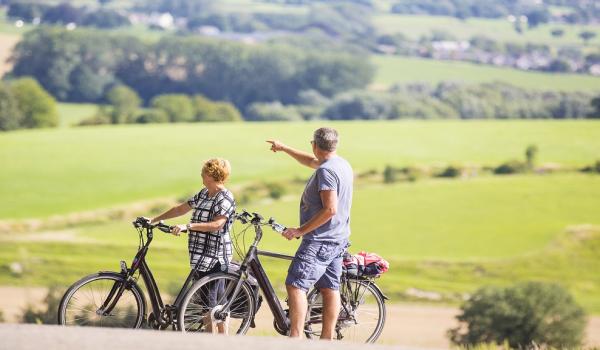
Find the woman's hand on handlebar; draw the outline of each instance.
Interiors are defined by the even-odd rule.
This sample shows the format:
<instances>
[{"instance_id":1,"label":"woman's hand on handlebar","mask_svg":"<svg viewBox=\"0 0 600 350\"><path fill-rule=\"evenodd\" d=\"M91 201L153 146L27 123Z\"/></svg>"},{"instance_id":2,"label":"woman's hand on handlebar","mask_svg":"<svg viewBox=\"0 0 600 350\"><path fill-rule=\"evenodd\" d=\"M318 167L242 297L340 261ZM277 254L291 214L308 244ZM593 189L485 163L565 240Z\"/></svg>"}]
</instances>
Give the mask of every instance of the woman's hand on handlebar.
<instances>
[{"instance_id":1,"label":"woman's hand on handlebar","mask_svg":"<svg viewBox=\"0 0 600 350\"><path fill-rule=\"evenodd\" d=\"M186 232L187 230L187 226L183 224L179 224L171 227L171 233L176 236L180 236L181 232Z\"/></svg>"}]
</instances>

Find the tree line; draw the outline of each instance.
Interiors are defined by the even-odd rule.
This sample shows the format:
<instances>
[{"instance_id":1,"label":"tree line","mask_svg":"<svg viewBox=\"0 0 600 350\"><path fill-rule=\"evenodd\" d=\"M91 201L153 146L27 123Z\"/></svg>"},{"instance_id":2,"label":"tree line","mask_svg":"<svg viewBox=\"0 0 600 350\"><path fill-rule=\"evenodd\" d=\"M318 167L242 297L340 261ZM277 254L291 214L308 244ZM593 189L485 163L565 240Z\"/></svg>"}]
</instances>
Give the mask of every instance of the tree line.
<instances>
[{"instance_id":1,"label":"tree line","mask_svg":"<svg viewBox=\"0 0 600 350\"><path fill-rule=\"evenodd\" d=\"M332 52L307 52L282 45L259 45L253 46L236 43L189 37L167 37L155 43L147 43L135 37L103 33L91 30L70 31L57 28L40 28L28 32L16 47L12 59L14 63L12 77L34 76L41 85L60 101L85 102L101 102L107 91L116 85L122 84L130 87L147 103L156 95L171 93L191 95L201 94L212 100L228 101L243 111L251 103L265 101L279 101L286 104L297 102L301 91L314 90L325 96L332 96L343 91L363 88L372 80L374 69L365 58Z\"/></svg>"}]
</instances>

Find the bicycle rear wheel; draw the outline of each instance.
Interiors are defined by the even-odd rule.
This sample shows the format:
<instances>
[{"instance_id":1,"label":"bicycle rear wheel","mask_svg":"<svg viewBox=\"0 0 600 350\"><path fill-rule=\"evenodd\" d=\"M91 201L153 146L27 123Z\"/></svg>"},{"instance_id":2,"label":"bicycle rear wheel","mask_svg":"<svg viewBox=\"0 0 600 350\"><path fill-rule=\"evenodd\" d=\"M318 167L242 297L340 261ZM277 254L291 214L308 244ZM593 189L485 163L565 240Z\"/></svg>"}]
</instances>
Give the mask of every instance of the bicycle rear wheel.
<instances>
[{"instance_id":1,"label":"bicycle rear wheel","mask_svg":"<svg viewBox=\"0 0 600 350\"><path fill-rule=\"evenodd\" d=\"M62 325L104 327L138 328L142 326L145 310L145 304L141 291L134 285L124 289L120 297L116 293L126 280L118 273L98 273L83 278L70 287L62 298L58 311L58 323ZM104 308L116 301L111 311Z\"/></svg>"},{"instance_id":2,"label":"bicycle rear wheel","mask_svg":"<svg viewBox=\"0 0 600 350\"><path fill-rule=\"evenodd\" d=\"M386 312L384 300L381 294L372 281L359 279L343 279L340 289L341 303L340 311L335 329L335 334L338 340L354 342L371 343L375 342L381 334L385 322ZM318 289L313 289L308 296L308 306L307 319L305 327L305 333L308 338L320 337L322 328L322 314L323 306L322 295Z\"/></svg>"},{"instance_id":3,"label":"bicycle rear wheel","mask_svg":"<svg viewBox=\"0 0 600 350\"><path fill-rule=\"evenodd\" d=\"M180 330L184 332L218 332L230 334L246 334L256 311L256 306L254 294L251 288L247 283L243 282L239 291L232 303L226 320L219 325L211 323L211 317L225 305L233 296L234 289L240 278L236 275L217 273L205 277L196 282L185 295L181 304L178 314L178 322ZM216 325L218 329L213 329Z\"/></svg>"}]
</instances>

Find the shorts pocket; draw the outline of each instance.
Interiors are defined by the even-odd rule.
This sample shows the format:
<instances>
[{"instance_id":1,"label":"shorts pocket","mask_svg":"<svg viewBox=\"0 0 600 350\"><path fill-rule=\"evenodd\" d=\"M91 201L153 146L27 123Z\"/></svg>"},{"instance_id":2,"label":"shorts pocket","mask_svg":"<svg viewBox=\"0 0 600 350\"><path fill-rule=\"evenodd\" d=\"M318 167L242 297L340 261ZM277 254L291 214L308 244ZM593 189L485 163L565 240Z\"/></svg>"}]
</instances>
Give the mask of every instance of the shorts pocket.
<instances>
[{"instance_id":1,"label":"shorts pocket","mask_svg":"<svg viewBox=\"0 0 600 350\"><path fill-rule=\"evenodd\" d=\"M296 258L300 260L311 262L314 261L315 257L318 255L319 249L319 245L312 242L307 241L303 241L299 247L296 254Z\"/></svg>"},{"instance_id":2,"label":"shorts pocket","mask_svg":"<svg viewBox=\"0 0 600 350\"><path fill-rule=\"evenodd\" d=\"M339 254L337 245L329 244L322 244L317 253L316 256L317 259L322 262L328 262L332 260L338 256Z\"/></svg>"},{"instance_id":3,"label":"shorts pocket","mask_svg":"<svg viewBox=\"0 0 600 350\"><path fill-rule=\"evenodd\" d=\"M294 259L288 270L288 274L296 280L305 280L311 276L315 268L315 264L307 261L298 259Z\"/></svg>"}]
</instances>

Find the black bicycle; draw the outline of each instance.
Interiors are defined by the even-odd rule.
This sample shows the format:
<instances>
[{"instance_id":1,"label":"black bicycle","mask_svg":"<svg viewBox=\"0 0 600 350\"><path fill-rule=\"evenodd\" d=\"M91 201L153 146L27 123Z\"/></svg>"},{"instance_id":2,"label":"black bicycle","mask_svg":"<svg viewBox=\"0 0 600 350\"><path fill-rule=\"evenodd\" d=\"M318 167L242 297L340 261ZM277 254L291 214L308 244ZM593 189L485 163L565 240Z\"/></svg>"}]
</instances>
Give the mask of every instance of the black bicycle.
<instances>
[{"instance_id":1,"label":"black bicycle","mask_svg":"<svg viewBox=\"0 0 600 350\"><path fill-rule=\"evenodd\" d=\"M266 222L260 214L243 211L236 218L246 226L238 236L243 235L249 227L253 227L255 232L254 240L244 257L241 265L232 271L209 275L196 282L186 294L181 304L178 323L183 331L213 331L215 322L228 324L228 328L238 334L245 334L253 322L256 313L262 302L261 290L274 317L273 325L276 331L283 335L289 334L290 323L288 317L288 310L284 310L259 259L261 255L280 259L293 260L292 256L259 250L258 245L263 235L262 226L268 226L278 233L282 233L286 228L271 218ZM387 298L375 284L374 278L354 276L344 271L340 290L341 298L341 307L335 330L337 339L371 343L376 341L383 329L386 315L385 302ZM308 310L304 331L308 338L319 337L322 329L322 315L323 305L319 289L312 289L308 295ZM216 290L220 291L216 300L212 296ZM232 326L233 320L238 321Z\"/></svg>"},{"instance_id":2,"label":"black bicycle","mask_svg":"<svg viewBox=\"0 0 600 350\"><path fill-rule=\"evenodd\" d=\"M171 327L178 331L177 322L178 308L187 291L194 282L194 270L189 274L173 305L165 305L153 275L145 259L154 236L153 231L155 227L164 232L170 233L172 227L162 222L152 225L144 218L138 218L132 223L139 233L139 248L129 269L125 261L120 262L121 272L103 271L84 277L72 285L65 293L60 303L58 313L58 323L62 325L109 327L139 328L145 325L157 329L164 329ZM143 293L137 282L140 276L148 292L152 310L146 318L147 304Z\"/></svg>"}]
</instances>

